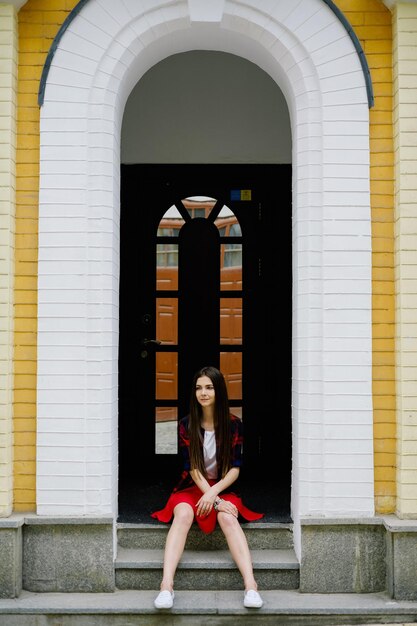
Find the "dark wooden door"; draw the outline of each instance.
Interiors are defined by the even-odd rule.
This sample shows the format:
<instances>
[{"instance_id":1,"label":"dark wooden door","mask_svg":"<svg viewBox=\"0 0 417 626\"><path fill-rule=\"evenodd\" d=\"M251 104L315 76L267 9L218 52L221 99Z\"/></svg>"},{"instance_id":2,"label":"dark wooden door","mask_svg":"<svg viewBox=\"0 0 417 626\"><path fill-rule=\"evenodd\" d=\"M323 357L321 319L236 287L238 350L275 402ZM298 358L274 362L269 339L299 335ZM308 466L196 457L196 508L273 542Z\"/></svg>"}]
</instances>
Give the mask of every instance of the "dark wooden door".
<instances>
[{"instance_id":1,"label":"dark wooden door","mask_svg":"<svg viewBox=\"0 0 417 626\"><path fill-rule=\"evenodd\" d=\"M242 482L253 505L262 510L288 515L291 465L291 166L184 165L165 166L124 165L121 172L121 226L119 386L119 513L135 510L137 515L151 507L155 496L165 490L162 501L178 478L182 463L177 453L176 420L187 414L192 376L198 368L210 364L220 367L226 377L232 410L242 418L244 426L244 462Z\"/></svg>"}]
</instances>

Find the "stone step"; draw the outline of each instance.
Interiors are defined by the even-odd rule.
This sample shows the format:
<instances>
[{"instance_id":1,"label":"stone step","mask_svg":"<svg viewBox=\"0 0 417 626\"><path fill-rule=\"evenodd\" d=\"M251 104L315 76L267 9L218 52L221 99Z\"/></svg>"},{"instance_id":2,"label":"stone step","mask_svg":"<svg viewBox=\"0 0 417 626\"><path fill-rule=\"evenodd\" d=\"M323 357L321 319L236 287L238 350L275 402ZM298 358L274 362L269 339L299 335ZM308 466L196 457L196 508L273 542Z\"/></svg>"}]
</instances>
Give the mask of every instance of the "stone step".
<instances>
[{"instance_id":1,"label":"stone step","mask_svg":"<svg viewBox=\"0 0 417 626\"><path fill-rule=\"evenodd\" d=\"M250 549L293 549L293 529L292 524L269 523L259 522L242 524ZM123 548L150 549L163 549L169 528L168 524L137 524L119 523L117 527L117 535L118 545ZM186 549L195 550L216 550L227 549L226 541L221 530L217 527L213 533L205 536L195 524L189 531L187 540Z\"/></svg>"},{"instance_id":2,"label":"stone step","mask_svg":"<svg viewBox=\"0 0 417 626\"><path fill-rule=\"evenodd\" d=\"M166 611L157 611L152 604L157 594L156 589L143 591L117 591L113 593L31 593L24 590L17 599L0 599L0 626L7 626L130 626L160 626L164 624L171 626L223 626L333 626L367 624L400 624L415 623L417 619L417 602L393 601L385 593L367 594L307 594L292 590L284 591L261 591L265 605L260 609L245 609L242 603L244 591L177 591L173 609Z\"/></svg>"},{"instance_id":3,"label":"stone step","mask_svg":"<svg viewBox=\"0 0 417 626\"><path fill-rule=\"evenodd\" d=\"M195 589L213 590L220 589L240 589L242 585L242 578L228 550L190 550L186 549L177 569L175 580L176 589L190 590ZM154 589L159 587L162 573L163 549L136 549L119 547L115 566L116 588L121 589ZM299 585L299 564L293 550L274 550L262 549L251 551L255 576L259 586L265 589L297 589Z\"/></svg>"}]
</instances>

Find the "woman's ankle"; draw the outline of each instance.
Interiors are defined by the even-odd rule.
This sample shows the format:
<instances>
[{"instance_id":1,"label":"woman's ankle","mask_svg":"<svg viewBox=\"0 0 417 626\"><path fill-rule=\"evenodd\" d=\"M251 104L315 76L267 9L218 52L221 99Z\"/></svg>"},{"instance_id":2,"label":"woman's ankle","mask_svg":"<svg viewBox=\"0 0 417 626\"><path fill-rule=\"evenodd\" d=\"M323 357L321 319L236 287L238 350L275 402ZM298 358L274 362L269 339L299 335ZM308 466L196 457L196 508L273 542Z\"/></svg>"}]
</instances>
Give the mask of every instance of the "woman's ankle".
<instances>
[{"instance_id":1,"label":"woman's ankle","mask_svg":"<svg viewBox=\"0 0 417 626\"><path fill-rule=\"evenodd\" d=\"M172 594L173 588L173 583L168 583L163 580L161 583L160 588L161 591L167 590L171 592Z\"/></svg>"},{"instance_id":2,"label":"woman's ankle","mask_svg":"<svg viewBox=\"0 0 417 626\"><path fill-rule=\"evenodd\" d=\"M247 580L249 581L245 582L245 592L250 591L248 590L253 590L257 591L258 589L258 587L256 582L253 578L252 580Z\"/></svg>"}]
</instances>

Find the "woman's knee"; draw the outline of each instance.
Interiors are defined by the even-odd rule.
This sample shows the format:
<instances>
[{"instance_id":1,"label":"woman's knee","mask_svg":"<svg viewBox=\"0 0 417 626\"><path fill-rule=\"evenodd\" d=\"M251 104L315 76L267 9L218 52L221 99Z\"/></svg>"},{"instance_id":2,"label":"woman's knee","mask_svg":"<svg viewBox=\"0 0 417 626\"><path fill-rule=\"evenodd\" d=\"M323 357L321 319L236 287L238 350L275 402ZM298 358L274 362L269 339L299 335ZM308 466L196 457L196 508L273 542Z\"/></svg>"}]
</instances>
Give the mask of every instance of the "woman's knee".
<instances>
[{"instance_id":1,"label":"woman's knee","mask_svg":"<svg viewBox=\"0 0 417 626\"><path fill-rule=\"evenodd\" d=\"M194 518L194 513L192 507L187 503L179 503L174 509L174 518L177 523L187 526L191 526L193 522Z\"/></svg>"},{"instance_id":2,"label":"woman's knee","mask_svg":"<svg viewBox=\"0 0 417 626\"><path fill-rule=\"evenodd\" d=\"M224 530L232 529L235 528L240 527L239 521L238 520L235 516L230 514L230 513L219 512L218 515L218 520L220 527Z\"/></svg>"}]
</instances>

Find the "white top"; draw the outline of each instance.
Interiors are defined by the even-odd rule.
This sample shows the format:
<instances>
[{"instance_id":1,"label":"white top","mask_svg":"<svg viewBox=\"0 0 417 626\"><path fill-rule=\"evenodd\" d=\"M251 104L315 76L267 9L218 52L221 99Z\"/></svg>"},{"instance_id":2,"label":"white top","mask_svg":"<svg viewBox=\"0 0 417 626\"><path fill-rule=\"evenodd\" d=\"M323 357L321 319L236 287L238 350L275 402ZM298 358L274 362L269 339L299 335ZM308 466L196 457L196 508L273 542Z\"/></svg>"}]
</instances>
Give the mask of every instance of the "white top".
<instances>
[{"instance_id":1,"label":"white top","mask_svg":"<svg viewBox=\"0 0 417 626\"><path fill-rule=\"evenodd\" d=\"M208 478L213 479L217 478L217 472L216 449L215 431L209 431L205 430L204 435L203 451L204 455L204 462Z\"/></svg>"}]
</instances>

